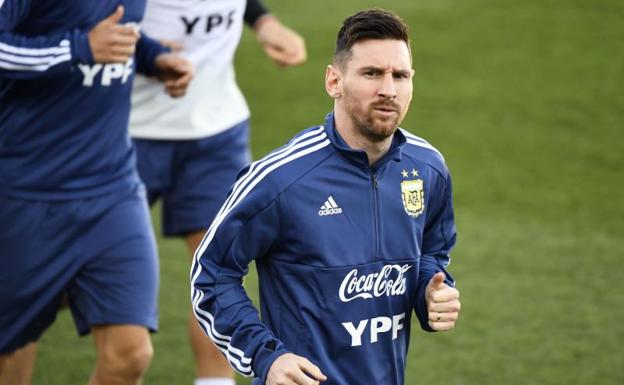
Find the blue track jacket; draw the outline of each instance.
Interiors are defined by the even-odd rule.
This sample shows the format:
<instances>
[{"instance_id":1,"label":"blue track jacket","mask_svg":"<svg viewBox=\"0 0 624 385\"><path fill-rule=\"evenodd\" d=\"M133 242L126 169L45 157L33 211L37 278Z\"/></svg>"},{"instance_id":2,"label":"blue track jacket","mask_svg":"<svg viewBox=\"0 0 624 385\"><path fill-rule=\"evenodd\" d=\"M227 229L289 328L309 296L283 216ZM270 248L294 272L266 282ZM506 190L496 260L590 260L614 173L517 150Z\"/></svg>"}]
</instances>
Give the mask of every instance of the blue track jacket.
<instances>
[{"instance_id":1,"label":"blue track jacket","mask_svg":"<svg viewBox=\"0 0 624 385\"><path fill-rule=\"evenodd\" d=\"M26 199L43 200L62 200L92 196L128 188L139 182L135 169L134 153L127 132L132 82L135 70L149 74L153 74L155 57L166 50L161 45L144 36L138 42L135 58L124 64L94 64L88 40L88 32L98 23L113 13L118 5L123 4L125 11L122 23L139 23L143 16L146 0L0 0L0 194Z\"/></svg>"},{"instance_id":2,"label":"blue track jacket","mask_svg":"<svg viewBox=\"0 0 624 385\"><path fill-rule=\"evenodd\" d=\"M197 251L191 273L193 307L201 326L237 371L244 375L257 377L255 384L264 384L269 367L279 355L290 352L306 357L320 368L328 378L326 385L403 385L413 309L423 329L430 331L424 295L426 286L432 275L445 269L449 262L449 253L456 239L449 173L441 154L427 142L401 129L396 131L390 152L371 167L364 152L350 149L336 131L331 113L324 125L305 130L284 146L243 170ZM256 261L259 281L262 322L241 283L252 260ZM447 272L447 284L455 284Z\"/></svg>"}]
</instances>

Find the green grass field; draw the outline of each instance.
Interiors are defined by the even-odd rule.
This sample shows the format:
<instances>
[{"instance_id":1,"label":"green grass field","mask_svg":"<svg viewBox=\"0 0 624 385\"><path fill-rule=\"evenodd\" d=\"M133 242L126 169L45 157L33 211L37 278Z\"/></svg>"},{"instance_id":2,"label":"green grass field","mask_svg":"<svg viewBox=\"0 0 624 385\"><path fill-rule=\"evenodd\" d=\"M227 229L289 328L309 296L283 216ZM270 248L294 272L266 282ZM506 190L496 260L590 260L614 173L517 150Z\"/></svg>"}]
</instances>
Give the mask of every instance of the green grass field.
<instances>
[{"instance_id":1,"label":"green grass field","mask_svg":"<svg viewBox=\"0 0 624 385\"><path fill-rule=\"evenodd\" d=\"M237 57L238 77L252 110L254 157L260 157L303 128L320 123L332 105L323 88L324 68L330 59L339 22L354 11L374 5L397 11L411 25L416 86L411 111L402 126L430 141L444 153L453 175L459 240L451 267L462 295L462 315L455 331L444 334L426 334L413 325L406 384L552 385L624 385L624 174L624 3L620 0L484 0L304 1L265 0L277 15L307 38L309 61L299 68L282 71L267 61L249 31L245 34ZM145 383L149 385L191 384L194 374L185 330L188 302L188 256L181 240L159 240L162 274L160 301L161 329L153 338L156 353ZM77 339L68 312L64 312L42 341L34 384L85 384L95 355L89 338ZM254 292L254 277L246 285Z\"/></svg>"}]
</instances>

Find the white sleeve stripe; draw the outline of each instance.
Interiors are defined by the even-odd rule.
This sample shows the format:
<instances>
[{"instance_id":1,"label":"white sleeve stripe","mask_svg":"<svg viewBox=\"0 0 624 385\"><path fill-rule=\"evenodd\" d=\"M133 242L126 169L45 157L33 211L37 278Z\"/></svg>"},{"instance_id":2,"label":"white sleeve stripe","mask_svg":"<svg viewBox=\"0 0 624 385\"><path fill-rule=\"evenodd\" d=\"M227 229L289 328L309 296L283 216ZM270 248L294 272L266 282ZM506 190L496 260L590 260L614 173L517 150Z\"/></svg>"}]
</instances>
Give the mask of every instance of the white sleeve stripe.
<instances>
[{"instance_id":1,"label":"white sleeve stripe","mask_svg":"<svg viewBox=\"0 0 624 385\"><path fill-rule=\"evenodd\" d=\"M437 153L444 161L444 158L442 154L435 148L429 144L411 140L412 139L408 139L407 142L407 143L420 147L426 148L431 150Z\"/></svg>"},{"instance_id":2,"label":"white sleeve stripe","mask_svg":"<svg viewBox=\"0 0 624 385\"><path fill-rule=\"evenodd\" d=\"M406 138L412 139L418 141L425 143L429 143L426 140L417 136L402 128L399 128Z\"/></svg>"},{"instance_id":3,"label":"white sleeve stripe","mask_svg":"<svg viewBox=\"0 0 624 385\"><path fill-rule=\"evenodd\" d=\"M324 129L322 126L317 129L309 132L295 139L288 145L267 155L263 158L255 162L254 161L246 174L238 180L234 186L232 194L231 193L222 210L228 209L227 203L232 200L236 199L235 194L239 191L238 188L250 178L256 175L256 170L273 160L282 158L287 155L286 153L290 153L296 149L318 140L322 135L323 139L325 134L314 136L321 133ZM315 137L311 140L305 140L311 137Z\"/></svg>"},{"instance_id":4,"label":"white sleeve stripe","mask_svg":"<svg viewBox=\"0 0 624 385\"><path fill-rule=\"evenodd\" d=\"M214 237L216 230L224 219L235 206L244 199L253 188L272 171L281 166L298 158L309 154L329 145L330 141L326 137L325 132L305 142L303 136L294 141L287 147L275 153L271 154L260 161L254 162L246 175L239 180L233 190L229 199L224 204L204 238L195 255L191 271L196 270L192 277L191 282L192 297L196 299L193 304L194 311L197 317L205 321L205 326L208 326L211 332L209 335L212 339L216 334L230 342L232 337L222 335L215 330L213 316L199 307L200 302L203 297L203 293L196 294L198 290L194 288L195 281L202 271L202 267L199 259ZM242 351L232 346L228 343L228 351L241 352L240 356L242 360L252 362L249 358L245 357ZM296 151L302 147L315 143L324 139L325 140L310 147ZM311 136L323 130L323 126L314 133L307 133L306 137ZM254 176L268 164L270 165L254 179ZM236 195L240 190L244 190L237 197ZM238 361L235 357L231 357L234 362ZM279 160L278 162L271 164L274 160Z\"/></svg>"},{"instance_id":5,"label":"white sleeve stripe","mask_svg":"<svg viewBox=\"0 0 624 385\"><path fill-rule=\"evenodd\" d=\"M266 165L275 160L281 159L287 156L291 153L300 148L319 141L325 138L327 134L323 133L309 140L301 141L301 137L299 141L294 141L288 146L280 151L252 164L247 173L236 182L230 195L217 214L211 225L195 253L193 261L193 266L191 270L191 281L194 283L200 271L192 272L200 266L196 263L199 257L205 250L206 244L210 242L213 236L212 234L215 227L218 226L239 198L239 192L245 187L247 182L255 176Z\"/></svg>"},{"instance_id":6,"label":"white sleeve stripe","mask_svg":"<svg viewBox=\"0 0 624 385\"><path fill-rule=\"evenodd\" d=\"M215 217L218 218L223 212L229 208L230 202L234 200L236 195L239 191L239 187L255 174L255 169L274 159L279 159L279 156L295 147L301 142L308 138L318 134L324 131L324 127L321 126L317 129L309 132L295 139L288 145L281 149L268 154L267 156L257 161L252 163L246 174L241 177L234 185L231 193ZM197 257L198 251L201 249L206 237L206 233L194 255L194 261ZM209 228L207 234L211 230ZM213 225L215 221L213 220Z\"/></svg>"},{"instance_id":7,"label":"white sleeve stripe","mask_svg":"<svg viewBox=\"0 0 624 385\"><path fill-rule=\"evenodd\" d=\"M406 132L407 131L403 131L405 135L406 138L409 139L423 143L429 144L428 143L430 142L428 142L422 138L416 136Z\"/></svg>"},{"instance_id":8,"label":"white sleeve stripe","mask_svg":"<svg viewBox=\"0 0 624 385\"><path fill-rule=\"evenodd\" d=\"M441 156L444 161L444 157L439 150L438 150L434 147L427 141L415 135L414 135L402 128L400 128L401 132L403 133L407 140L407 143L420 147L427 148L432 150Z\"/></svg>"},{"instance_id":9,"label":"white sleeve stripe","mask_svg":"<svg viewBox=\"0 0 624 385\"><path fill-rule=\"evenodd\" d=\"M320 127L317 129L309 132L295 139L287 146L266 156L262 159L253 163L247 173L242 177L239 180L234 186L233 192L224 204L217 215L217 218L221 216L223 212L229 208L229 203L232 202L235 193L239 191L237 189L242 183L246 181L248 177L252 177L256 174L254 172L257 167L262 165L283 153L288 151L294 147L300 142L323 131L324 127ZM215 335L218 339L222 338L226 341L230 341L230 338L222 335L213 329ZM198 265L196 262L198 253L196 251L194 261L194 266L191 271L195 270ZM192 294L195 302L201 293L198 291ZM200 271L196 271L197 274L192 274L191 279L194 282ZM205 235L204 240L207 239Z\"/></svg>"},{"instance_id":10,"label":"white sleeve stripe","mask_svg":"<svg viewBox=\"0 0 624 385\"><path fill-rule=\"evenodd\" d=\"M328 145L330 142L326 139L325 141L294 154L280 161L268 168L246 188L237 202L239 202L267 175L275 169L293 160L318 150ZM207 244L209 244L213 237L216 230L223 219L231 209L219 220L213 223L217 225L212 230L207 233L208 240ZM211 314L199 308L199 303L204 295L200 294L193 306L197 316L200 312L203 314ZM192 285L194 287L194 282L201 272L202 268L201 264L199 264L199 257L193 262L198 264L197 272L193 278ZM212 331L216 331L213 324L212 326L209 321L208 324L212 327ZM225 336L229 341L232 337ZM228 342L228 350L231 345ZM213 320L212 315L210 315L212 321ZM236 203L231 207L235 207ZM199 256L201 256L200 252Z\"/></svg>"},{"instance_id":11,"label":"white sleeve stripe","mask_svg":"<svg viewBox=\"0 0 624 385\"><path fill-rule=\"evenodd\" d=\"M240 193L246 186L248 182L252 179L266 166L277 160L281 159L298 150L311 144L322 140L326 138L326 134L323 132L318 135L310 139L297 142L293 142L290 146L269 157L253 163L247 173L237 181L230 195L218 213L196 252L196 254L201 255L205 250L205 241L210 242L208 235L214 226L219 224L227 213L242 197L239 197Z\"/></svg>"},{"instance_id":12,"label":"white sleeve stripe","mask_svg":"<svg viewBox=\"0 0 624 385\"><path fill-rule=\"evenodd\" d=\"M211 338L215 344L224 348L227 348L230 341L231 341L231 337L224 335L220 333L213 327L214 319L211 313L209 317L210 322L208 323L211 327L210 330L210 334ZM195 297L192 303L195 309L195 304L201 302L201 298L203 298L203 294L201 291L197 290L194 296ZM247 363L251 360L243 355L245 354L238 349L232 347L232 351L235 352L241 356L243 362ZM197 312L202 313L204 311L197 307Z\"/></svg>"},{"instance_id":13,"label":"white sleeve stripe","mask_svg":"<svg viewBox=\"0 0 624 385\"><path fill-rule=\"evenodd\" d=\"M244 190L230 206L229 198L224 205L210 227L195 254L193 263L197 265L197 270L191 278L191 282L193 285L201 270L201 266L198 262L206 247L212 240L216 230L221 223L229 213L249 192L253 187L262 180L265 176L276 168L295 159L315 151L329 144L329 140L326 139L324 142L297 152L274 164L265 170L254 180L247 184L241 185L231 193L231 197L236 195L237 192L244 188ZM304 142L297 146L294 146L292 149L281 156L277 156L275 160L283 158L301 146L308 145L323 139L327 136L323 133L317 139ZM255 170L255 172L247 179L251 180L262 168L262 166Z\"/></svg>"},{"instance_id":14,"label":"white sleeve stripe","mask_svg":"<svg viewBox=\"0 0 624 385\"><path fill-rule=\"evenodd\" d=\"M0 51L5 51L3 52L9 53L28 56L45 56L53 54L65 54L70 52L70 43L68 39L64 39L56 46L51 47L33 48L18 47L9 45L5 43L0 43Z\"/></svg>"},{"instance_id":15,"label":"white sleeve stripe","mask_svg":"<svg viewBox=\"0 0 624 385\"><path fill-rule=\"evenodd\" d=\"M205 318L202 318L202 323L206 326L210 336L213 338L216 332L213 326L214 324L214 317L208 312L195 305L200 302L203 297L203 293L200 293L195 302L193 308L200 314L205 315ZM220 342L216 345L228 350L227 351L240 357L240 363L242 363L242 366L248 366L251 362L251 358L245 357L244 352L236 347L229 345L229 340L226 342L217 340ZM238 362L239 358L235 357L231 357Z\"/></svg>"},{"instance_id":16,"label":"white sleeve stripe","mask_svg":"<svg viewBox=\"0 0 624 385\"><path fill-rule=\"evenodd\" d=\"M71 60L71 54L65 54L67 55L58 56L53 58L46 63L36 64L38 65L26 64L19 64L13 63L6 61L0 60L0 68L11 70L30 71L42 72L47 70L57 64Z\"/></svg>"},{"instance_id":17,"label":"white sleeve stripe","mask_svg":"<svg viewBox=\"0 0 624 385\"><path fill-rule=\"evenodd\" d=\"M245 358L243 352L227 344L220 343L215 345L226 357L231 366L245 376L254 376L254 372L251 368L251 359ZM212 315L209 313L204 311L194 304L193 309L197 318L203 327L202 328L212 340L213 335L212 332L213 329L209 320L213 320ZM242 357L242 360L232 355L235 354ZM199 314L205 315L207 318L199 317ZM197 301L204 297L200 296Z\"/></svg>"},{"instance_id":18,"label":"white sleeve stripe","mask_svg":"<svg viewBox=\"0 0 624 385\"><path fill-rule=\"evenodd\" d=\"M60 54L53 54L46 56L32 57L11 55L0 51L0 58L13 63L18 64L30 64L32 65L45 64L61 56L67 56L67 55L71 56L69 50L67 52Z\"/></svg>"}]
</instances>

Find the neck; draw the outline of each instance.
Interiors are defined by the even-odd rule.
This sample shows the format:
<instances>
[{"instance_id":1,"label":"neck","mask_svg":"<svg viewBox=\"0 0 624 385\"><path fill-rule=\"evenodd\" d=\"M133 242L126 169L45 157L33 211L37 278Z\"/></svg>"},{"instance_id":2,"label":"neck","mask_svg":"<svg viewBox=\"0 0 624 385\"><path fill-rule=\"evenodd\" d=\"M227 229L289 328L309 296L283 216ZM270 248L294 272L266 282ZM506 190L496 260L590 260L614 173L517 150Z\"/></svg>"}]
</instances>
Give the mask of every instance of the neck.
<instances>
[{"instance_id":1,"label":"neck","mask_svg":"<svg viewBox=\"0 0 624 385\"><path fill-rule=\"evenodd\" d=\"M369 165L373 165L386 154L387 154L392 144L393 136L391 135L380 140L374 140L364 135L361 131L349 117L346 112L336 106L334 110L335 127L340 135L351 149L362 150L366 153L369 161Z\"/></svg>"}]
</instances>

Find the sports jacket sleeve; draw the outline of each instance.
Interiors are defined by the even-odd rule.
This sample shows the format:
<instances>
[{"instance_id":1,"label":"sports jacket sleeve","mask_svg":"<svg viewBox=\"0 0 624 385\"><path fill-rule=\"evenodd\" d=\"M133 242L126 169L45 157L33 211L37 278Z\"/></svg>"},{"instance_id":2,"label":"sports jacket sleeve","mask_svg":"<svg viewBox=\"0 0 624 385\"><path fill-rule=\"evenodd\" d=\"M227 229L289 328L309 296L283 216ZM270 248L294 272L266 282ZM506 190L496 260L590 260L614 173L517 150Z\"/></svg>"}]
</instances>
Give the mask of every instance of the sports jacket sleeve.
<instances>
[{"instance_id":1,"label":"sports jacket sleeve","mask_svg":"<svg viewBox=\"0 0 624 385\"><path fill-rule=\"evenodd\" d=\"M437 179L431 197L424 229L417 299L415 310L422 328L427 331L433 331L428 323L428 313L425 298L426 286L433 275L442 270L446 275L445 284L455 286L454 278L445 270L450 261L450 251L456 241L456 231L453 211L451 178L447 170L446 174Z\"/></svg>"},{"instance_id":2,"label":"sports jacket sleeve","mask_svg":"<svg viewBox=\"0 0 624 385\"><path fill-rule=\"evenodd\" d=\"M151 38L142 32L136 46L136 50L137 72L141 73L147 76L151 76L156 75L155 61L158 55L169 52L171 51L162 45L157 41Z\"/></svg>"},{"instance_id":3,"label":"sports jacket sleeve","mask_svg":"<svg viewBox=\"0 0 624 385\"><path fill-rule=\"evenodd\" d=\"M22 79L35 78L55 73L67 72L78 62L93 64L93 60L86 32L76 29L48 36L25 37L14 32L17 27L28 15L30 11L31 1L27 0L0 0L0 77L16 79Z\"/></svg>"},{"instance_id":4,"label":"sports jacket sleeve","mask_svg":"<svg viewBox=\"0 0 624 385\"><path fill-rule=\"evenodd\" d=\"M258 313L243 288L243 277L247 274L249 263L266 255L279 237L279 219L277 203L261 185L254 186L256 181L243 175L235 185L224 205L211 226L195 254L195 259L191 272L192 302L195 315L204 331L226 357L233 368L243 375L259 377L265 381L268 370L277 357L288 352L281 341L260 321Z\"/></svg>"},{"instance_id":5,"label":"sports jacket sleeve","mask_svg":"<svg viewBox=\"0 0 624 385\"><path fill-rule=\"evenodd\" d=\"M247 0L244 16L244 20L247 25L253 28L254 25L259 18L269 12L265 5L259 0Z\"/></svg>"}]
</instances>

